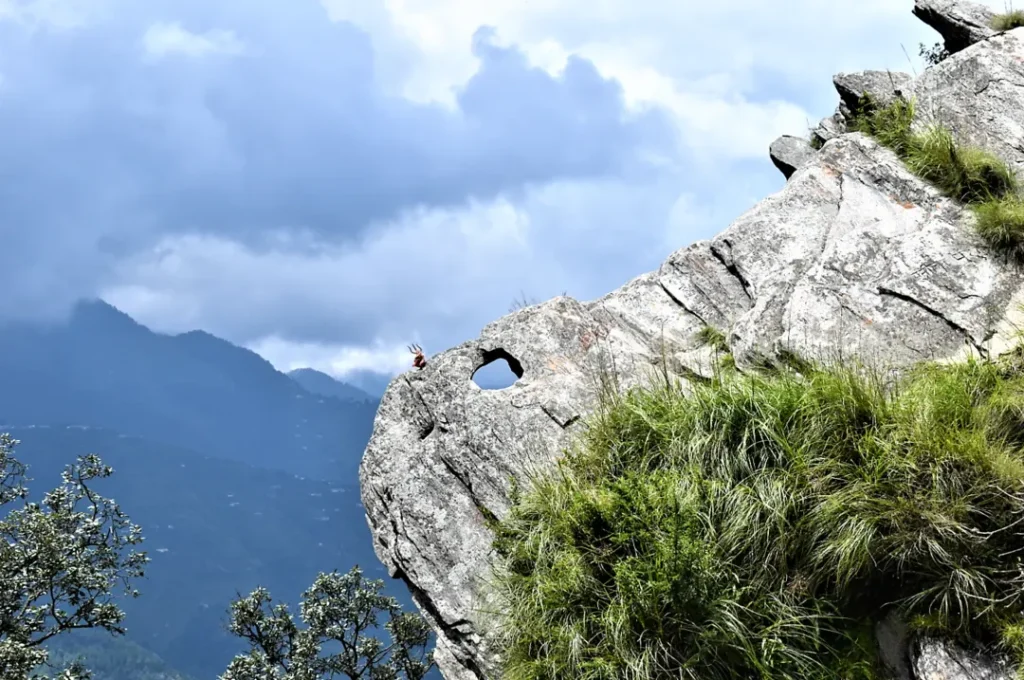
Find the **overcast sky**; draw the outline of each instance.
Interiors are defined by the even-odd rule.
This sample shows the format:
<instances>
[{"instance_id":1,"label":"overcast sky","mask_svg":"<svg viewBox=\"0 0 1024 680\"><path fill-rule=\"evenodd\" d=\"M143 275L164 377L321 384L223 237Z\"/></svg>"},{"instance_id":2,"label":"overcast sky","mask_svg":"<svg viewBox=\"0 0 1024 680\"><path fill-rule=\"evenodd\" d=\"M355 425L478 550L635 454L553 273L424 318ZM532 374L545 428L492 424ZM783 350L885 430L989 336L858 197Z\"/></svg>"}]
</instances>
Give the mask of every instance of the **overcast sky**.
<instances>
[{"instance_id":1,"label":"overcast sky","mask_svg":"<svg viewBox=\"0 0 1024 680\"><path fill-rule=\"evenodd\" d=\"M672 250L712 236L784 182L768 158L767 145L780 134L800 134L836 108L833 73L868 69L921 70L917 44L939 38L911 15L912 0L263 0L0 0L0 318L57 318L79 297L100 296L157 331L175 332L199 328L255 349L283 370L309 365L343 378L365 370L389 373L409 367L406 344L418 341L430 354L476 336L482 325L506 313L515 298L546 299L563 292L590 300L657 266Z\"/></svg>"}]
</instances>

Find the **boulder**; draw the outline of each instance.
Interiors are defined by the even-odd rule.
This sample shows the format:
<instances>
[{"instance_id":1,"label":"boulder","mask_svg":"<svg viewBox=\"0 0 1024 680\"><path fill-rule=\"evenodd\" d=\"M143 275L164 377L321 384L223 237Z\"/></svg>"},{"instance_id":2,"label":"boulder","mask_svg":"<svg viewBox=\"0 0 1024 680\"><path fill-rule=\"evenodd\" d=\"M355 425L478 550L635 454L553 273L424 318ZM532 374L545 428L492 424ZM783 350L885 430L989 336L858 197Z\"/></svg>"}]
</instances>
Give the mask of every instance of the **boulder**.
<instances>
[{"instance_id":1,"label":"boulder","mask_svg":"<svg viewBox=\"0 0 1024 680\"><path fill-rule=\"evenodd\" d=\"M904 96L906 91L912 80L911 75L901 72L869 70L855 73L841 73L833 76L833 84L841 98L840 112L847 121L859 107L862 98L869 95L877 106L886 106L899 96Z\"/></svg>"},{"instance_id":2,"label":"boulder","mask_svg":"<svg viewBox=\"0 0 1024 680\"><path fill-rule=\"evenodd\" d=\"M911 651L913 670L916 680L1015 680L1016 676L1013 669L1005 660L989 655L969 651L941 640L926 638L913 643Z\"/></svg>"},{"instance_id":3,"label":"boulder","mask_svg":"<svg viewBox=\"0 0 1024 680\"><path fill-rule=\"evenodd\" d=\"M936 121L951 129L960 141L982 147L993 152L1015 167L1019 171L1024 163L1024 29L1018 29L994 36L984 42L975 44L925 71L908 88L908 95L916 101L916 123L922 126Z\"/></svg>"},{"instance_id":4,"label":"boulder","mask_svg":"<svg viewBox=\"0 0 1024 680\"><path fill-rule=\"evenodd\" d=\"M769 147L769 154L772 161L788 180L794 172L812 159L816 152L808 140L790 135L783 135L775 140Z\"/></svg>"},{"instance_id":5,"label":"boulder","mask_svg":"<svg viewBox=\"0 0 1024 680\"><path fill-rule=\"evenodd\" d=\"M828 141L848 132L846 119L842 113L841 108L837 108L836 113L821 120L817 126L811 131L812 143L819 148Z\"/></svg>"},{"instance_id":6,"label":"boulder","mask_svg":"<svg viewBox=\"0 0 1024 680\"><path fill-rule=\"evenodd\" d=\"M998 32L990 25L996 13L984 5L971 2L964 2L957 0L915 0L913 14L935 30L942 36L946 50L951 54L961 51L969 46L987 39Z\"/></svg>"}]
</instances>

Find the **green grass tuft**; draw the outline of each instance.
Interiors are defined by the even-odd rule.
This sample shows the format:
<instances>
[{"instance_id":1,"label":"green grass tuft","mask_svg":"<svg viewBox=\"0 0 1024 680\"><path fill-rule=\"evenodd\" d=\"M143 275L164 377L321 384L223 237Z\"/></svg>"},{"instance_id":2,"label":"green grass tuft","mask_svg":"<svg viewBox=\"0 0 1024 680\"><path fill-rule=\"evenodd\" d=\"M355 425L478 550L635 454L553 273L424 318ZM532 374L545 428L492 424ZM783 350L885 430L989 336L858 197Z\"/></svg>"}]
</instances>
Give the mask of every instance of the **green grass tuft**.
<instances>
[{"instance_id":1,"label":"green grass tuft","mask_svg":"<svg viewBox=\"0 0 1024 680\"><path fill-rule=\"evenodd\" d=\"M984 240L997 250L1018 261L1024 261L1024 201L1015 195L998 200L988 201L975 206L976 228Z\"/></svg>"},{"instance_id":2,"label":"green grass tuft","mask_svg":"<svg viewBox=\"0 0 1024 680\"><path fill-rule=\"evenodd\" d=\"M505 677L511 680L688 678L718 680L740 677L869 680L880 676L871 625L893 607L920 626L993 643L1024 659L1024 576L1018 556L1024 533L1024 374L998 363L975 361L956 365L926 365L908 373L894 386L876 374L850 367L803 367L803 371L727 376L704 384L633 391L610 399L591 420L580 445L567 452L554 471L518 494L507 517L499 523L494 546L502 558L496 581L505 604L501 630Z\"/></svg>"},{"instance_id":3,"label":"green grass tuft","mask_svg":"<svg viewBox=\"0 0 1024 680\"><path fill-rule=\"evenodd\" d=\"M710 346L717 351L724 353L729 352L729 348L727 338L724 332L719 329L709 325L706 325L698 332L697 337L699 342L706 346Z\"/></svg>"},{"instance_id":4,"label":"green grass tuft","mask_svg":"<svg viewBox=\"0 0 1024 680\"><path fill-rule=\"evenodd\" d=\"M959 143L949 129L939 125L932 125L923 130L913 130L914 102L898 98L888 106L877 108L869 98L863 100L852 125L853 129L869 135L895 152L915 174L934 185L949 197L973 207L975 211L977 232L990 247L1018 261L1024 261L1024 200L1019 193L1019 184L1013 171L1004 161L988 151Z\"/></svg>"},{"instance_id":5,"label":"green grass tuft","mask_svg":"<svg viewBox=\"0 0 1024 680\"><path fill-rule=\"evenodd\" d=\"M935 125L913 135L907 146L904 159L909 169L920 177L932 183L947 195L963 203L976 204L1003 197L1017 189L1015 176L1006 163L992 154L980 148L958 145L949 129Z\"/></svg>"},{"instance_id":6,"label":"green grass tuft","mask_svg":"<svg viewBox=\"0 0 1024 680\"><path fill-rule=\"evenodd\" d=\"M990 24L993 29L999 31L1008 31L1019 27L1024 26L1024 10L1015 10L1002 14L998 14L993 17Z\"/></svg>"},{"instance_id":7,"label":"green grass tuft","mask_svg":"<svg viewBox=\"0 0 1024 680\"><path fill-rule=\"evenodd\" d=\"M912 126L915 113L915 104L913 100L897 98L886 107L878 107L870 96L865 96L854 113L851 129L869 135L902 157L908 152L913 136Z\"/></svg>"}]
</instances>

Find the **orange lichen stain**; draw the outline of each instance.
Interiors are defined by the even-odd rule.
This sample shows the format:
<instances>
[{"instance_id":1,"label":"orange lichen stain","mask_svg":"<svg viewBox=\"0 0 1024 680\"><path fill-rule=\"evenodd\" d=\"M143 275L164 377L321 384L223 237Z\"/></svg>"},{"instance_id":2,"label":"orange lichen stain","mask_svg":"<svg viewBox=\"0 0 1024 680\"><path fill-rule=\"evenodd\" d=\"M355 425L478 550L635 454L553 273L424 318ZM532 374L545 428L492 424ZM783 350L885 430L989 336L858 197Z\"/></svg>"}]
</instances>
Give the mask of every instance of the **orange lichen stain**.
<instances>
[{"instance_id":1,"label":"orange lichen stain","mask_svg":"<svg viewBox=\"0 0 1024 680\"><path fill-rule=\"evenodd\" d=\"M917 206L909 201L902 201L895 195L891 194L887 197L895 203L906 209L911 209Z\"/></svg>"},{"instance_id":2,"label":"orange lichen stain","mask_svg":"<svg viewBox=\"0 0 1024 680\"><path fill-rule=\"evenodd\" d=\"M566 373L568 370L568 361L563 357L550 357L546 363L546 367L550 370L557 373Z\"/></svg>"}]
</instances>

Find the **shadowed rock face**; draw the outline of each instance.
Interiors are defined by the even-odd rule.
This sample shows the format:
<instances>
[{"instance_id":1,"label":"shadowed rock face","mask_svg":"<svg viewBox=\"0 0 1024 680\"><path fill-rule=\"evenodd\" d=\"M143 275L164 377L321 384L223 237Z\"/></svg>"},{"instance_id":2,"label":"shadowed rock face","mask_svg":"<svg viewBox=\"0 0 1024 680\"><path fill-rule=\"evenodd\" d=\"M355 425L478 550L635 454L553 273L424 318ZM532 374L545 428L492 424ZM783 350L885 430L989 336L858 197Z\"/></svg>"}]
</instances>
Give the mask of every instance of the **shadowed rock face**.
<instances>
[{"instance_id":1,"label":"shadowed rock face","mask_svg":"<svg viewBox=\"0 0 1024 680\"><path fill-rule=\"evenodd\" d=\"M598 375L624 388L668 374L690 378L708 373L713 357L696 336L707 324L724 331L740 370L783 349L811 358L829 358L840 352L897 365L993 351L1003 345L1024 281L1017 270L987 249L972 232L972 215L908 172L894 154L859 133L847 133L841 112L831 118L823 148L793 161L787 186L751 209L714 239L693 244L670 255L659 270L638 277L605 297L585 303L563 296L510 314L485 327L478 338L429 358L426 368L397 376L384 395L361 469L362 496L378 556L394 576L405 580L438 634L438 661L446 678L497 678L497 658L488 630L488 613L494 606L484 586L490 574L492 536L484 518L508 512L510 482L549 466L577 432L602 388ZM956 133L1017 163L1024 162L1024 33L1015 30L967 47L914 80L899 78L899 87L919 100L919 110L952 126ZM520 378L502 390L482 390L471 379L478 368L504 358ZM835 86L884 97L891 81L869 73L838 76ZM930 659L958 654L937 643L920 644L913 665L918 678L934 676ZM917 8L927 5L954 23L963 13L962 7L918 0Z\"/></svg>"},{"instance_id":2,"label":"shadowed rock face","mask_svg":"<svg viewBox=\"0 0 1024 680\"><path fill-rule=\"evenodd\" d=\"M980 4L955 0L915 0L913 11L914 15L938 32L943 38L944 46L950 54L958 52L997 33L991 26L991 22L996 13Z\"/></svg>"},{"instance_id":3,"label":"shadowed rock face","mask_svg":"<svg viewBox=\"0 0 1024 680\"><path fill-rule=\"evenodd\" d=\"M784 135L771 144L769 151L771 160L787 179L798 169L813 159L815 155L815 150L809 141L805 139L788 135Z\"/></svg>"}]
</instances>

